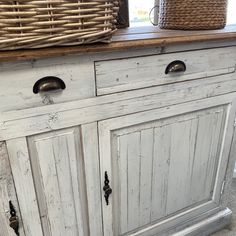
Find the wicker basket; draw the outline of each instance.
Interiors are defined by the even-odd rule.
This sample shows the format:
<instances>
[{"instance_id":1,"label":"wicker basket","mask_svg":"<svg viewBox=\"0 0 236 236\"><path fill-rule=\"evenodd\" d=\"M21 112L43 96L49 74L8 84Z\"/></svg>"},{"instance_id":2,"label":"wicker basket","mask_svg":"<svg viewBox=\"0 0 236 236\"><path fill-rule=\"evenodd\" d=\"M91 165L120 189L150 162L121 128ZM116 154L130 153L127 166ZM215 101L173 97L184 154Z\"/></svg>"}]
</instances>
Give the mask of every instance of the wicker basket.
<instances>
[{"instance_id":1,"label":"wicker basket","mask_svg":"<svg viewBox=\"0 0 236 236\"><path fill-rule=\"evenodd\" d=\"M211 29L217 29L224 28L226 24L227 0L160 0L159 19L159 27L165 29L183 29L190 30Z\"/></svg>"},{"instance_id":2,"label":"wicker basket","mask_svg":"<svg viewBox=\"0 0 236 236\"><path fill-rule=\"evenodd\" d=\"M9 0L0 0L0 50L10 50L24 48L38 48L56 45L74 45L98 42L108 42L115 29L115 22L118 11L118 1L96 0L19 0L15 1Z\"/></svg>"}]
</instances>

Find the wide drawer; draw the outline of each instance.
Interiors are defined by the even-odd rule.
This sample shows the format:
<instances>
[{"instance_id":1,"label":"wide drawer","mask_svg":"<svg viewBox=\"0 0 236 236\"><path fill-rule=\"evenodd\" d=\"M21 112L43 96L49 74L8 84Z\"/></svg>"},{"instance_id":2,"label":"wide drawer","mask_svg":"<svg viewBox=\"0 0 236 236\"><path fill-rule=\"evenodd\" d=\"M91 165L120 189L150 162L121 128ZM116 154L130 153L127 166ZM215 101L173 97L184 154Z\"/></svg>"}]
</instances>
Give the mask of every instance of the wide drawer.
<instances>
[{"instance_id":1,"label":"wide drawer","mask_svg":"<svg viewBox=\"0 0 236 236\"><path fill-rule=\"evenodd\" d=\"M179 82L226 74L235 72L236 56L236 47L227 47L223 48L203 50L176 53L157 55L145 56L112 60L100 61L95 62L97 91L97 95L102 95L152 86ZM172 72L168 73L168 65L174 62L175 63L184 65L186 70L183 72ZM183 70L183 68L178 68L177 66L176 70Z\"/></svg>"},{"instance_id":2,"label":"wide drawer","mask_svg":"<svg viewBox=\"0 0 236 236\"><path fill-rule=\"evenodd\" d=\"M49 59L43 60L26 62L5 64L0 66L0 83L1 81L0 90L0 112L42 106L50 104L54 104L76 100L87 98L95 96L94 66L92 61L85 57L62 57L60 58ZM36 82L43 78L48 76L52 77L56 77L62 80L66 87L64 90L53 91L49 87L54 85L47 84L47 88L51 91L46 93L33 93L33 88Z\"/></svg>"}]
</instances>

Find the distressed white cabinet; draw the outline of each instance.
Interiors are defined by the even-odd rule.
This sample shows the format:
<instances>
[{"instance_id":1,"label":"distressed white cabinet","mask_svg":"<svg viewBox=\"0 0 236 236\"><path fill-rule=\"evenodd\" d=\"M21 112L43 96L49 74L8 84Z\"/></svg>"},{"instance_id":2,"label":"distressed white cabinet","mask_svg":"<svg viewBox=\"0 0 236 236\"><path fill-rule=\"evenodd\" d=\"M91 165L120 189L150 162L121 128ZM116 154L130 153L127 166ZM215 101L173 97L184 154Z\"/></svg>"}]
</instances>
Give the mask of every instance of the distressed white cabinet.
<instances>
[{"instance_id":1,"label":"distressed white cabinet","mask_svg":"<svg viewBox=\"0 0 236 236\"><path fill-rule=\"evenodd\" d=\"M155 54L149 48L130 52L119 52L48 59L35 61L4 63L0 64L0 73L3 77L0 89L0 164L0 236L15 236L14 232L9 226L9 200L13 203L18 217L20 236L206 236L228 224L232 213L227 207L227 191L232 173L236 143L235 126L236 104L236 46L228 47L218 47L214 44L216 48L210 49L187 51L179 46L177 51L169 49L171 53ZM34 94L33 89L35 82L46 76L57 77L65 82L65 90ZM165 70L171 62L180 63L185 72L168 74ZM22 82L17 78L15 74L22 76Z\"/></svg>"},{"instance_id":2,"label":"distressed white cabinet","mask_svg":"<svg viewBox=\"0 0 236 236\"><path fill-rule=\"evenodd\" d=\"M15 181L21 213L23 220L23 229L26 235L38 236L47 235L63 236L66 235L102 235L102 230L100 186L99 181L99 170L96 132L97 128L96 123L41 134L9 140L7 142L8 151L13 175Z\"/></svg>"},{"instance_id":3,"label":"distressed white cabinet","mask_svg":"<svg viewBox=\"0 0 236 236\"><path fill-rule=\"evenodd\" d=\"M99 122L100 152L102 173L107 171L114 192L107 207L103 202L103 220L108 224L104 225L104 236L115 235L155 235L170 226L174 227L177 222L182 222L219 206L232 137L236 109L236 99L224 101L224 97L219 96L213 99L206 99L199 102L194 102L169 107L169 109L159 109Z\"/></svg>"}]
</instances>

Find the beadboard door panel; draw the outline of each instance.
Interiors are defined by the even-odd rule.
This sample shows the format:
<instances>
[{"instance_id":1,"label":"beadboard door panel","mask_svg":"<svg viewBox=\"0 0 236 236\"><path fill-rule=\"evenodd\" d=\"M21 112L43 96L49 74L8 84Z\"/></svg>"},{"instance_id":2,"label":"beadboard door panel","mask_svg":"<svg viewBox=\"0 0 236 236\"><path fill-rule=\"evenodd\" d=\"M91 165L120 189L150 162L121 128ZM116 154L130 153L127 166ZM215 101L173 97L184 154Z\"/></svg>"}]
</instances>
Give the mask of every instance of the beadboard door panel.
<instances>
[{"instance_id":1,"label":"beadboard door panel","mask_svg":"<svg viewBox=\"0 0 236 236\"><path fill-rule=\"evenodd\" d=\"M197 102L192 102L192 111L183 104L178 106L175 113L170 114L172 107L167 111L154 110L99 122L100 153L102 184L105 171L107 171L113 191L107 207L104 200L103 207L104 232L104 236L137 235L154 235L176 224L176 220L182 217L182 222L213 209L219 206L224 178L233 131L235 112L235 102L221 104L219 96L211 106L205 107L209 99L202 100L202 105L196 108Z\"/></svg>"},{"instance_id":2,"label":"beadboard door panel","mask_svg":"<svg viewBox=\"0 0 236 236\"><path fill-rule=\"evenodd\" d=\"M25 236L23 223L22 223L20 210L15 190L14 182L12 174L7 151L6 144L5 142L0 142L0 235L3 236L14 236L16 235L14 231L9 225L10 212L9 205L9 201L11 201L16 211L16 214L19 220L19 232L21 236Z\"/></svg>"},{"instance_id":3,"label":"beadboard door panel","mask_svg":"<svg viewBox=\"0 0 236 236\"><path fill-rule=\"evenodd\" d=\"M88 235L87 221L87 210L85 182L82 166L82 155L80 135L80 131L76 128L71 130L66 130L34 136L29 139L30 154L33 165L34 178L38 183L36 185L37 196L40 197L39 206L41 216L47 217L48 225L43 221L44 227L50 230L50 235Z\"/></svg>"},{"instance_id":4,"label":"beadboard door panel","mask_svg":"<svg viewBox=\"0 0 236 236\"><path fill-rule=\"evenodd\" d=\"M29 199L21 199L24 203L21 202L22 213L26 212L30 213L29 208L35 209L34 216L28 219L26 215L22 215L23 220L31 221L31 225L27 225L33 233L26 236L38 235L51 236L102 236L102 228L101 205L98 150L97 124L94 123L85 125L31 136L17 140L9 140L8 143L11 155L12 163L19 153L23 152L27 153L21 161L17 161L14 166L19 169L14 174L15 178L25 175L23 184L16 183L16 189L20 185L26 189L22 197L27 196ZM41 234L36 230L37 224L41 227ZM28 164L32 168L26 169Z\"/></svg>"}]
</instances>

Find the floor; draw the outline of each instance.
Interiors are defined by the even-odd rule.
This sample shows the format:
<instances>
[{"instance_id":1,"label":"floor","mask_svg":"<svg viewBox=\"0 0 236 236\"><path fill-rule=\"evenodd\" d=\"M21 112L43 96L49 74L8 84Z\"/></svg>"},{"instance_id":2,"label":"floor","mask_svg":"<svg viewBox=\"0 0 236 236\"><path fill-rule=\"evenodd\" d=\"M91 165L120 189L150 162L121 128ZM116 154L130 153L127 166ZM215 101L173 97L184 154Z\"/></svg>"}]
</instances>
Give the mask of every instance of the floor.
<instances>
[{"instance_id":1,"label":"floor","mask_svg":"<svg viewBox=\"0 0 236 236\"><path fill-rule=\"evenodd\" d=\"M232 224L227 228L216 233L211 235L212 236L236 236L236 179L234 179L232 183L231 190L230 198L229 207L232 211L233 213Z\"/></svg>"}]
</instances>

